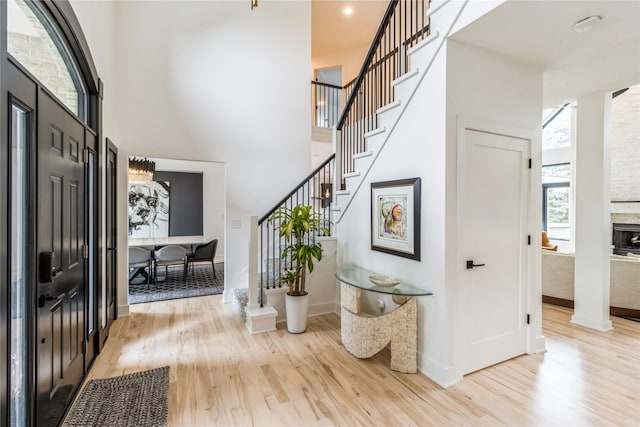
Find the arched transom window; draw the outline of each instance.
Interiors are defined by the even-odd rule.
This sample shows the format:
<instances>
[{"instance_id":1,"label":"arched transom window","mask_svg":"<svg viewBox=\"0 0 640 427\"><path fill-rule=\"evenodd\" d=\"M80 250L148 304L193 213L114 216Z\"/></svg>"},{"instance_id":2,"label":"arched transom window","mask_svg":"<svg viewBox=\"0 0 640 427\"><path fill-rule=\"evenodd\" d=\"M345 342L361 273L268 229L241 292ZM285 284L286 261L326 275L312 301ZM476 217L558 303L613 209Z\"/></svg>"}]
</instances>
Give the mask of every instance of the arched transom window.
<instances>
[{"instance_id":1,"label":"arched transom window","mask_svg":"<svg viewBox=\"0 0 640 427\"><path fill-rule=\"evenodd\" d=\"M36 4L27 0L8 0L7 35L7 48L9 53L32 74L67 107L82 120L86 120L86 91L73 60L59 34Z\"/></svg>"}]
</instances>

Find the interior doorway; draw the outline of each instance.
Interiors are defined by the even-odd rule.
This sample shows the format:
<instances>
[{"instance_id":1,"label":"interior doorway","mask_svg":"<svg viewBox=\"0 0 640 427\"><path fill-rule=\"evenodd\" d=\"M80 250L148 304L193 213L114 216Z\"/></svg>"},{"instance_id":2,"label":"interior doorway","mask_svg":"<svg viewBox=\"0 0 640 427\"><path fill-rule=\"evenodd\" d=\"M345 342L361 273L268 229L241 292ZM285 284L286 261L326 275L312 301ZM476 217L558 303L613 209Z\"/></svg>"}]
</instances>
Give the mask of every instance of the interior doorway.
<instances>
[{"instance_id":1,"label":"interior doorway","mask_svg":"<svg viewBox=\"0 0 640 427\"><path fill-rule=\"evenodd\" d=\"M463 127L459 148L459 238L458 242L460 298L463 316L461 355L463 374L469 373L527 352L527 321L529 238L528 228L529 218L529 163L530 141L520 137Z\"/></svg>"},{"instance_id":2,"label":"interior doorway","mask_svg":"<svg viewBox=\"0 0 640 427\"><path fill-rule=\"evenodd\" d=\"M173 299L219 294L224 292L225 221L226 201L226 177L225 164L220 162L200 161L147 157L131 157L132 166L138 165L139 159L144 159L149 169L148 176L133 173L129 174L127 202L121 199L123 203L128 203L128 229L129 263L128 290L129 304L135 304Z\"/></svg>"}]
</instances>

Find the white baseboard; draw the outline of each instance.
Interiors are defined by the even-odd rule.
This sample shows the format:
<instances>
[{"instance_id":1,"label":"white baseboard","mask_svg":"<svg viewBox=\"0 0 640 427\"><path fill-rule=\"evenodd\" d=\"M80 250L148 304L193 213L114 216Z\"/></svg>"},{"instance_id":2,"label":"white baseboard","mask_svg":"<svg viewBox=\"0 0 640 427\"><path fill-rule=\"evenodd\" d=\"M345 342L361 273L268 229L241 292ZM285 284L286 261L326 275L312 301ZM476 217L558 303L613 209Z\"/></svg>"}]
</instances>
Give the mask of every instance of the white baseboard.
<instances>
[{"instance_id":1,"label":"white baseboard","mask_svg":"<svg viewBox=\"0 0 640 427\"><path fill-rule=\"evenodd\" d=\"M334 302L325 302L327 303L322 303L311 305L309 307L308 316L311 317L327 314L335 312Z\"/></svg>"},{"instance_id":2,"label":"white baseboard","mask_svg":"<svg viewBox=\"0 0 640 427\"><path fill-rule=\"evenodd\" d=\"M545 336L542 335L535 338L535 353L539 353L546 352L546 340Z\"/></svg>"},{"instance_id":3,"label":"white baseboard","mask_svg":"<svg viewBox=\"0 0 640 427\"><path fill-rule=\"evenodd\" d=\"M308 313L308 317L313 317L322 315L327 314L336 314L340 317L340 304L333 302L329 302L325 303L322 303L309 306ZM283 312L283 316L279 317L276 323L286 322L286 317Z\"/></svg>"},{"instance_id":4,"label":"white baseboard","mask_svg":"<svg viewBox=\"0 0 640 427\"><path fill-rule=\"evenodd\" d=\"M443 388L449 388L462 380L462 376L458 374L458 370L453 366L445 367L429 358L418 353L418 370Z\"/></svg>"},{"instance_id":5,"label":"white baseboard","mask_svg":"<svg viewBox=\"0 0 640 427\"><path fill-rule=\"evenodd\" d=\"M128 317L130 314L130 305L128 304L124 305L119 305L117 308L117 318L119 318Z\"/></svg>"},{"instance_id":6,"label":"white baseboard","mask_svg":"<svg viewBox=\"0 0 640 427\"><path fill-rule=\"evenodd\" d=\"M602 321L578 316L574 314L571 319L571 323L575 324L596 330L602 332L607 332L612 330L613 328L611 320Z\"/></svg>"},{"instance_id":7,"label":"white baseboard","mask_svg":"<svg viewBox=\"0 0 640 427\"><path fill-rule=\"evenodd\" d=\"M228 304L233 302L234 292L233 294L234 288L231 289L225 289L222 295L223 295L223 297L221 301L224 304Z\"/></svg>"}]
</instances>

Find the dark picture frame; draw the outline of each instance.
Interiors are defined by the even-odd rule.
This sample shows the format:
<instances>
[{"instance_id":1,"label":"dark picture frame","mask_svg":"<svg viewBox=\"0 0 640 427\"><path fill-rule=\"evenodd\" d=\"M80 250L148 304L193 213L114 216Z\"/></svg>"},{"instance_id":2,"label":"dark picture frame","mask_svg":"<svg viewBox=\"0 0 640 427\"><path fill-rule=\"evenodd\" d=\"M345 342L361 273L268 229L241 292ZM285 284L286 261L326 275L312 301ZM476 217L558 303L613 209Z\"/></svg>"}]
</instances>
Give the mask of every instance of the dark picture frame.
<instances>
[{"instance_id":1,"label":"dark picture frame","mask_svg":"<svg viewBox=\"0 0 640 427\"><path fill-rule=\"evenodd\" d=\"M390 254L419 261L421 257L420 231L421 219L421 177L405 179L371 183L371 249Z\"/></svg>"}]
</instances>

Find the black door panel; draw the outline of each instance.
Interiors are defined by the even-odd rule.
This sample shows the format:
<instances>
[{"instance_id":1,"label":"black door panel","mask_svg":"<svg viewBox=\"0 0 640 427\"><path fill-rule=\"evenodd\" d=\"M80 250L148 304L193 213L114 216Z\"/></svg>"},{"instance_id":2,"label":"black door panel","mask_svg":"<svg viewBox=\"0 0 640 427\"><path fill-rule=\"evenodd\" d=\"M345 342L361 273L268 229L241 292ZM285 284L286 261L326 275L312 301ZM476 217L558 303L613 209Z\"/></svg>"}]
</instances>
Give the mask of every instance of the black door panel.
<instances>
[{"instance_id":1,"label":"black door panel","mask_svg":"<svg viewBox=\"0 0 640 427\"><path fill-rule=\"evenodd\" d=\"M84 149L84 127L42 89L39 93L38 124L38 215L37 249L39 253L53 252L51 281L38 283L38 329L36 335L37 341L38 365L36 369L37 385L36 420L39 425L57 425L73 393L80 383L84 372L83 338L84 334L85 264L83 257L85 237L84 163L82 153Z\"/></svg>"}]
</instances>

